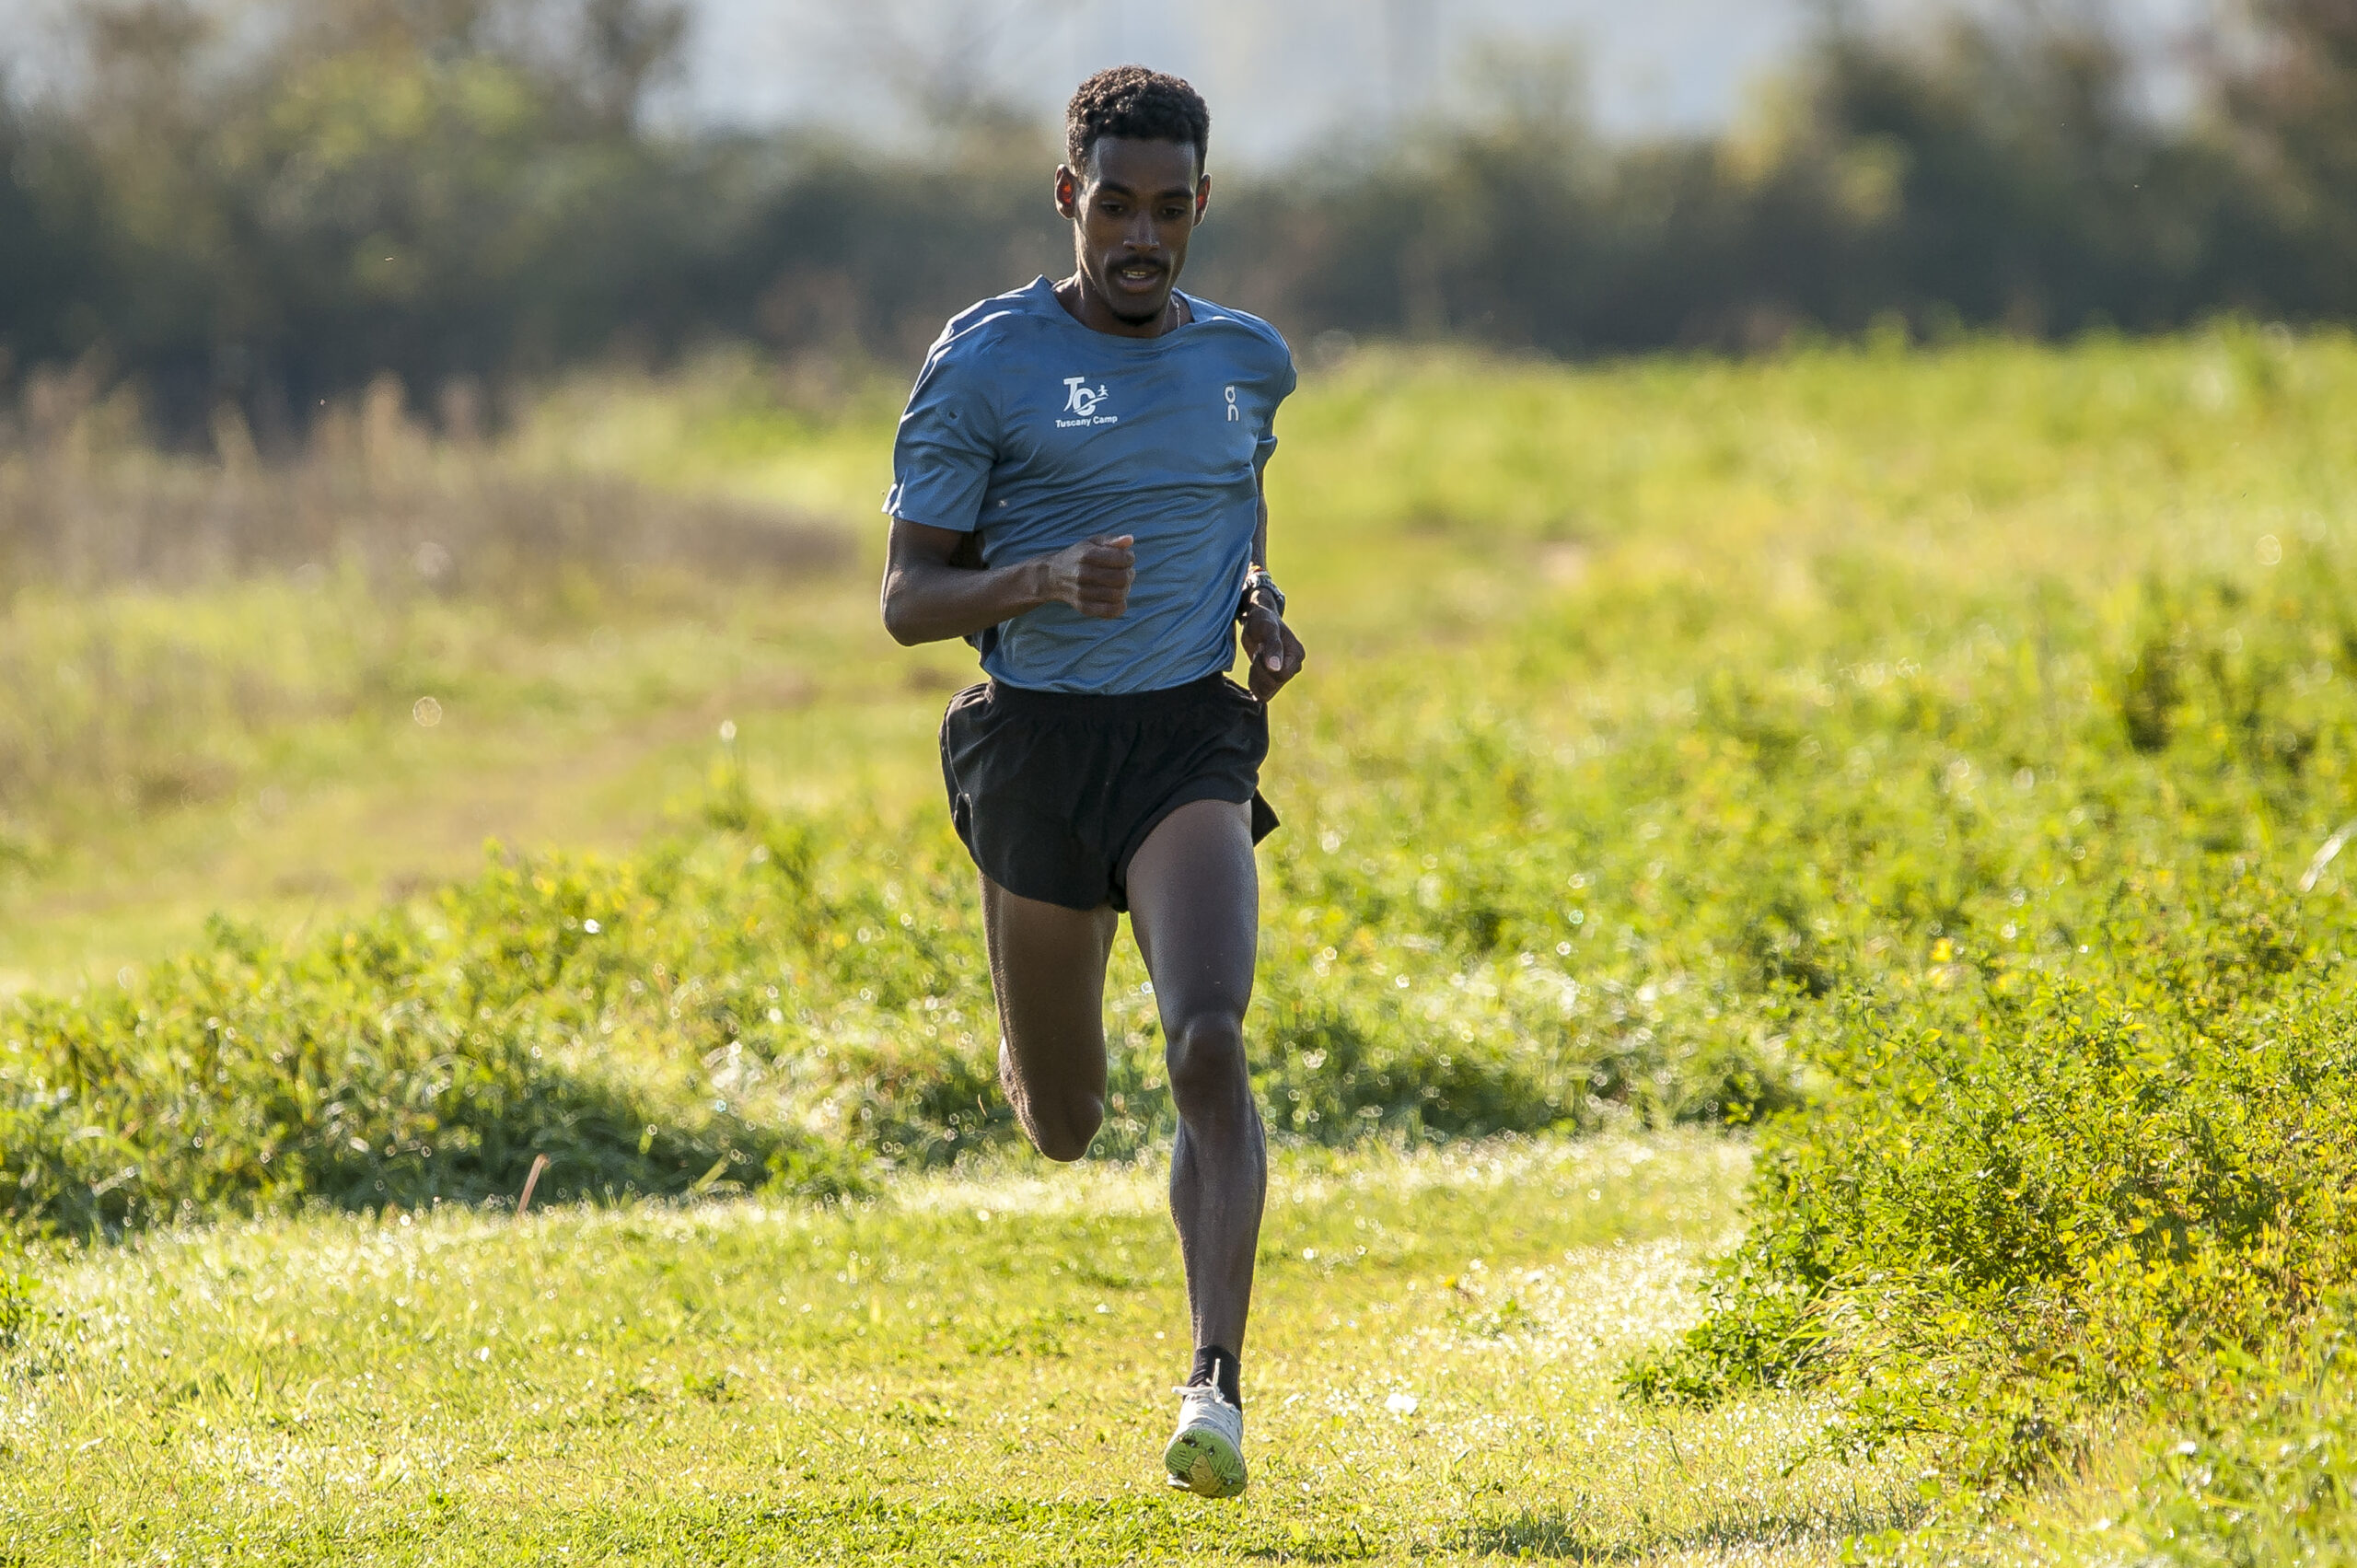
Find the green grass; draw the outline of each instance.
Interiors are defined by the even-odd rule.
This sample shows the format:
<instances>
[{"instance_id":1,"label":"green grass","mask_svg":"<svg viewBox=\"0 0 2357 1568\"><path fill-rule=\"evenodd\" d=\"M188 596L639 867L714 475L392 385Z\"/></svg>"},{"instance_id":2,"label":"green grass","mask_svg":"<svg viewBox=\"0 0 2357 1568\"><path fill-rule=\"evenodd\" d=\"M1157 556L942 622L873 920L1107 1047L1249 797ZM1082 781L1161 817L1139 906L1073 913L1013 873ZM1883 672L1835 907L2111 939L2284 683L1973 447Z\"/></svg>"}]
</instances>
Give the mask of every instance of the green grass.
<instances>
[{"instance_id":1,"label":"green grass","mask_svg":"<svg viewBox=\"0 0 2357 1568\"><path fill-rule=\"evenodd\" d=\"M2264 1561L2253 1499L2335 1542L2345 862L2294 889L2318 843L2357 811L2357 590L2344 433L2357 413L2357 343L2234 330L2160 343L1659 361L1577 372L1445 356L1373 355L1311 380L1281 426L1275 560L1313 653L1277 712L1260 991L1248 1021L1288 1179L1455 1171L1415 1200L1456 1217L1382 1223L1446 1238L1361 1272L1301 1269L1272 1232L1254 1427L1332 1455L1260 1492L1242 1534L1152 1495L1159 1388L1177 1355L1141 1338L1095 1362L1077 1337L1131 1308L1037 1272L920 1282L831 1340L760 1339L749 1307L676 1326L678 1353L586 1439L590 1385L502 1394L384 1345L359 1309L313 1319L354 1414L331 1455L351 1476L439 1475L451 1454L503 1457L349 1539L360 1483L286 1482L263 1545L293 1554L1536 1554L1831 1560L1845 1536L1916 1526L1929 1471L1940 1511L1894 1550L2044 1561L2214 1535L2217 1561ZM112 810L87 788L12 796L17 843L2 962L24 993L0 1016L0 1192L34 1243L30 1295L12 1292L11 1445L62 1445L60 1334L128 1332L135 1273L245 1246L295 1258L499 1244L536 1258L548 1323L601 1290L661 1303L610 1236L684 1268L780 1241L743 1269L795 1280L806 1237L912 1271L954 1240L905 1218L958 1183L1018 1180L991 1046L970 880L935 800L931 730L962 651L893 649L874 623L872 510L893 398L872 390L815 411L744 364L672 382L583 381L552 395L502 449L469 461L552 482L789 505L854 540L842 565L777 584L588 573L594 592L402 594L261 572L243 584L18 592L10 633L37 651L80 636L247 705L156 703L120 738L61 685L9 699L102 748L213 759L198 785ZM1581 1248L1674 1238L1679 1269L1730 1240L1736 1145L1682 1140L1789 1108L1764 1140L1752 1227L1706 1307L1640 1313L1574 1378L1497 1380L1480 1405L1468 1346L1551 1342L1568 1296L1502 1289L1495 1270L1597 1264ZM1404 1343L1457 1368L1450 1464L1419 1511L1370 1483L1303 1406L1382 1383ZM1125 947L1110 994L1114 1112L1100 1154L1148 1158L1169 1126L1144 976ZM1428 1192L1479 1186L1470 1148L1574 1163L1666 1139L1656 1195L1534 1181L1521 1205ZM122 1425L64 1446L27 1447L29 1488L68 1453L173 1454L179 1408L158 1382L107 1397ZM1127 1168L1055 1177L1074 1199L1132 1193L1096 1238L1169 1295L1172 1257ZM691 1213L623 1207L490 1225L475 1212L553 1158L542 1193L569 1202L702 1192ZM1065 1317L985 1319L1014 1348L1060 1335L1061 1357L966 1346L958 1302L1022 1290ZM973 1414L1004 1388L1055 1446L1001 1472ZM132 1470L102 1491L125 1517L197 1530L225 1495L195 1488L186 1515ZM178 1357L261 1368L237 1324L194 1315ZM228 1453L312 1454L291 1427Z\"/></svg>"},{"instance_id":2,"label":"green grass","mask_svg":"<svg viewBox=\"0 0 2357 1568\"><path fill-rule=\"evenodd\" d=\"M12 1354L0 1424L0 1531L21 1561L466 1562L570 1560L693 1563L764 1562L1456 1561L1500 1555L1832 1562L1842 1537L1910 1517L1914 1493L1893 1467L1809 1463L1810 1411L1788 1399L1666 1418L1629 1408L1611 1392L1615 1360L1691 1313L1680 1282L1731 1222L1741 1146L1692 1136L1282 1159L1263 1244L1247 1394L1252 1493L1233 1507L1167 1495L1157 1473L1185 1317L1156 1164L1037 1173L1027 1163L901 1183L875 1202L538 1214L527 1221L447 1211L396 1221L327 1219L159 1234L55 1269L35 1323Z\"/></svg>"},{"instance_id":3,"label":"green grass","mask_svg":"<svg viewBox=\"0 0 2357 1568\"><path fill-rule=\"evenodd\" d=\"M695 792L718 721L760 727L757 771L782 799L921 801L930 786L923 735L966 666L959 649L905 654L884 638L872 611L893 384L824 401L738 363L715 363L681 382L584 379L546 399L488 459L428 459L356 414L322 449L333 473L381 448L398 496L440 487L467 538L504 540L500 492L467 489L481 460L502 484L638 482L793 510L841 528L853 553L841 568L776 583L711 578L682 587L559 570L524 594L423 600L330 575L323 597L301 575L182 592L8 590L0 733L38 737L56 787L0 786L0 988L116 968L174 951L222 903L283 929L466 870L483 839L622 849ZM2285 348L2250 332L2154 343L2090 343L2065 354L1990 342L1907 359L1835 350L1747 365L1657 360L1575 375L1475 359L1373 354L1310 383L1288 410L1271 477L1279 561L1322 672L1350 656L1491 644L1537 605L1695 577L1733 593L1745 638L1759 625L1854 616L1842 583L1898 568L1885 604L2014 588L2046 573L2098 602L2149 566L2248 573L2260 537L2315 549L2340 511L2333 437L2347 405L2351 347L2332 337ZM1599 700L1668 689L1736 650L1641 640L1617 645ZM113 473L100 419L75 527L99 528L126 494L179 497L193 484L141 459ZM126 683L93 721L61 668L168 673ZM432 738L408 732L418 698L463 693ZM1846 620L1842 635L1889 646L1898 627ZM28 494L60 482L19 459ZM400 528L449 533L407 509Z\"/></svg>"}]
</instances>

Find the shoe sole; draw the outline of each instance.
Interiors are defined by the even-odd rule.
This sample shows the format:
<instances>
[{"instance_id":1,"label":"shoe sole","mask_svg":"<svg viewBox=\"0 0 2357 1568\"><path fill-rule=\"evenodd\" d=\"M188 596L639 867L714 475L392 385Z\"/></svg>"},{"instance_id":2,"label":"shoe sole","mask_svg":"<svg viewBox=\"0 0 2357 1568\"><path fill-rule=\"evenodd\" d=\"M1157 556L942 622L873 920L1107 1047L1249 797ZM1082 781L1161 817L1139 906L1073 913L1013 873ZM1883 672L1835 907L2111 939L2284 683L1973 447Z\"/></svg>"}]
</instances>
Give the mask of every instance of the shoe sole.
<instances>
[{"instance_id":1,"label":"shoe sole","mask_svg":"<svg viewBox=\"0 0 2357 1568\"><path fill-rule=\"evenodd\" d=\"M1217 1499L1240 1495L1246 1488L1247 1475L1244 1460L1237 1449L1216 1432L1200 1426L1182 1433L1173 1440L1164 1456L1170 1486L1207 1498Z\"/></svg>"}]
</instances>

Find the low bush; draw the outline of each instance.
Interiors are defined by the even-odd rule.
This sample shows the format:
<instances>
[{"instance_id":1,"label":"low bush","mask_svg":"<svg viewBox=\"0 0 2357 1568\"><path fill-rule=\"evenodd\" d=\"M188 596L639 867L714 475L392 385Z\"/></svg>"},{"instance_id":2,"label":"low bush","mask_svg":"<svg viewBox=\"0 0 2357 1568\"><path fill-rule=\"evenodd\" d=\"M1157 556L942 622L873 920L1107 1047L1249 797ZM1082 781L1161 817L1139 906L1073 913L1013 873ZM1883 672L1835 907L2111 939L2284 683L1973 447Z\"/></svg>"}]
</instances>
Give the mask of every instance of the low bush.
<instances>
[{"instance_id":1,"label":"low bush","mask_svg":"<svg viewBox=\"0 0 2357 1568\"><path fill-rule=\"evenodd\" d=\"M396 911L315 942L276 949L224 923L209 947L125 985L67 1000L32 998L17 1005L0 1055L0 1211L30 1226L87 1236L180 1215L316 1202L366 1208L516 1197L537 1156L552 1161L538 1191L550 1198L739 1189L778 1179L801 1191L842 1191L861 1185L860 1160L664 1086L602 1070L573 1029L584 1021L574 1004L498 978L533 954L535 933L450 921L502 916L503 868L430 914Z\"/></svg>"},{"instance_id":2,"label":"low bush","mask_svg":"<svg viewBox=\"0 0 2357 1568\"><path fill-rule=\"evenodd\" d=\"M2345 1132L2357 1110L2357 1018L2350 1001L2352 921L2344 888L2309 850L2345 812L2351 721L2346 681L2316 660L2350 622L2347 589L2321 577L2305 597L2255 604L2223 584L2148 586L2125 621L2117 676L2089 688L2092 710L2141 762L2081 775L2084 801L2058 834L2020 845L2002 925L1955 918L1914 973L1846 966L1831 1004L1795 1016L1792 1046L1814 1091L1806 1109L1770 1119L1762 1132L1749 1235L1717 1268L1708 1318L1676 1345L1629 1368L1631 1391L1655 1400L1712 1400L1758 1386L1815 1386L1837 1399L1837 1441L1922 1440L1946 1473L1968 1484L2030 1476L2104 1438L2127 1411L2201 1411L2232 1366L2282 1356L2328 1307L2357 1261L2356 1158ZM2042 779L2050 753L2025 758L2026 778Z\"/></svg>"},{"instance_id":3,"label":"low bush","mask_svg":"<svg viewBox=\"0 0 2357 1568\"><path fill-rule=\"evenodd\" d=\"M0 1208L19 1225L87 1236L188 1214L318 1202L376 1207L513 1197L537 1155L552 1161L538 1191L552 1199L734 1191L779 1179L804 1191L849 1191L873 1163L935 1163L1013 1135L994 1077L995 1026L967 867L930 825L767 817L733 800L701 829L627 860L497 855L482 874L421 901L282 945L219 922L206 948L76 997L22 997L0 1023ZM1282 964L1262 1006L1271 1043L1258 1082L1283 1132L1325 1143L1385 1132L1424 1138L1596 1121L1610 1075L1564 1057L1562 977L1464 980L1428 999L1353 983L1314 955ZM1114 1123L1104 1148L1127 1149L1171 1126L1144 987L1124 979L1115 1004ZM1405 938L1446 960L1437 940Z\"/></svg>"},{"instance_id":4,"label":"low bush","mask_svg":"<svg viewBox=\"0 0 2357 1568\"><path fill-rule=\"evenodd\" d=\"M432 898L281 943L223 923L202 951L72 997L19 997L0 1018L0 1207L20 1226L92 1236L170 1217L318 1202L366 1206L510 1198L539 1155L552 1161L539 1191L552 1198L733 1190L774 1179L821 1191L855 1186L868 1164L936 1163L1015 1135L995 1081L995 1029L969 865L934 817L778 816L757 806L726 761L701 823L630 858L506 855ZM1573 772L1546 784L1564 819L1607 819L1521 845L1543 735L1503 721L1425 733L1411 711L1343 746L1320 808L1271 849L1262 985L1252 1022L1260 1090L1281 1135L1320 1143L1590 1127L1615 1116L1653 1123L1733 1119L1793 1099L1771 1022L1790 988L1770 972L1711 957L1717 925L1638 941L1631 933L1653 889L1594 890L1595 916L1562 901L1616 874L1585 856L1614 833L1616 783ZM1130 1151L1172 1126L1151 998L1126 947L1113 971L1110 1118L1099 1152ZM1433 795L1426 813L1358 786L1402 765ZM1678 766L1674 747L1634 753L1645 768Z\"/></svg>"},{"instance_id":5,"label":"low bush","mask_svg":"<svg viewBox=\"0 0 2357 1568\"><path fill-rule=\"evenodd\" d=\"M2301 945L2280 897L2251 896L2173 909L2138 931L2104 933L2115 962L2056 975L1990 962L1928 997L1855 993L1819 1022L1806 1049L1827 1088L1810 1115L1777 1121L1763 1142L1754 1233L1721 1274L1715 1313L1680 1349L1634 1373L1641 1392L1692 1399L1750 1384L1831 1379L1850 1396L1852 1434L1870 1441L1907 1433L1965 1438L1973 1465L2023 1472L2086 1437L2090 1420L2200 1388L2221 1353L2257 1350L2344 1278L2357 1247L2346 1194L2357 1160L2339 1132L2357 1111L2357 1032L2349 1028L2347 960Z\"/></svg>"}]
</instances>

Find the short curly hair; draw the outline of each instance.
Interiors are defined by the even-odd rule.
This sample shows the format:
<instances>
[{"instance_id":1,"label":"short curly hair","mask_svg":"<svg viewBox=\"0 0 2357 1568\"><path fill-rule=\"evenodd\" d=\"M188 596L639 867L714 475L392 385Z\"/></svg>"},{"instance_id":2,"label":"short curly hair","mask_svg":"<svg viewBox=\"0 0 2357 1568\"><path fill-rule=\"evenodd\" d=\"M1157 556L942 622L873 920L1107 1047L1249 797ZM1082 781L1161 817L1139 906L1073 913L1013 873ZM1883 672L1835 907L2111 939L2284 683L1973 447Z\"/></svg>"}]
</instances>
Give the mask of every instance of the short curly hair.
<instances>
[{"instance_id":1,"label":"short curly hair","mask_svg":"<svg viewBox=\"0 0 2357 1568\"><path fill-rule=\"evenodd\" d=\"M1067 112L1067 159L1074 170L1084 169L1091 149L1099 139L1109 136L1189 143L1195 147L1199 173L1207 162L1210 114L1203 99L1185 80L1132 64L1103 69L1082 83L1071 99Z\"/></svg>"}]
</instances>

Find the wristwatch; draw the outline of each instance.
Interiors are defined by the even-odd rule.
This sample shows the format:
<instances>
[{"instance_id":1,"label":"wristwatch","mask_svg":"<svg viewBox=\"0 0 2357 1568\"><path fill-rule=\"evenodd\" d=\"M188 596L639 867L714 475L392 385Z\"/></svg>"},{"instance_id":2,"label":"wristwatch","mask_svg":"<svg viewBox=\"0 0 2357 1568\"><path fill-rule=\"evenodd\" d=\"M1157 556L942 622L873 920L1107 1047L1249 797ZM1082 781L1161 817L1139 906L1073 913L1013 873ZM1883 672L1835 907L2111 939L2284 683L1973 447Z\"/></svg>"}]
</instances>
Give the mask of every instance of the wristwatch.
<instances>
[{"instance_id":1,"label":"wristwatch","mask_svg":"<svg viewBox=\"0 0 2357 1568\"><path fill-rule=\"evenodd\" d=\"M1249 567L1245 576L1236 616L1240 621L1249 607L1251 597L1255 591L1264 592L1273 602L1273 608L1282 621L1286 604L1285 596L1266 568L1256 563Z\"/></svg>"}]
</instances>

